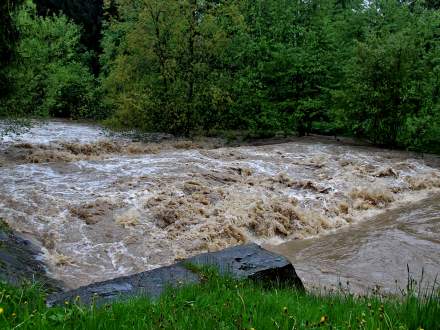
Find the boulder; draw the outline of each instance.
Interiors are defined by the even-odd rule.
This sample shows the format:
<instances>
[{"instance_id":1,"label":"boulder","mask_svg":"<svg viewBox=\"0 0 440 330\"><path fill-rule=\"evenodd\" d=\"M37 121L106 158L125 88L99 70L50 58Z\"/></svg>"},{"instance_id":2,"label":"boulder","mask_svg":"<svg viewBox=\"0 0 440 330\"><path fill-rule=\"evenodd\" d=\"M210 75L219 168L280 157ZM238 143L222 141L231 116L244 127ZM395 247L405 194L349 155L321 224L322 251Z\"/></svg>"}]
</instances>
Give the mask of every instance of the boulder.
<instances>
[{"instance_id":1,"label":"boulder","mask_svg":"<svg viewBox=\"0 0 440 330\"><path fill-rule=\"evenodd\" d=\"M13 285L20 285L23 281L41 283L49 291L60 291L63 284L58 281L54 280L47 276L46 268L42 260L42 255L39 247L15 233L10 229L4 221L0 220L0 280L7 282Z\"/></svg>"},{"instance_id":2,"label":"boulder","mask_svg":"<svg viewBox=\"0 0 440 330\"><path fill-rule=\"evenodd\" d=\"M185 262L196 265L212 265L219 269L220 274L228 274L238 279L243 279L247 278L255 280L260 280L266 282L273 282L281 284L293 285L300 290L304 290L304 287L293 266L285 257L268 251L253 243L244 245L228 248L218 252L207 253L198 255L188 259Z\"/></svg>"},{"instance_id":3,"label":"boulder","mask_svg":"<svg viewBox=\"0 0 440 330\"><path fill-rule=\"evenodd\" d=\"M92 303L101 304L117 299L125 299L135 296L147 296L154 299L161 295L165 289L171 287L176 288L184 284L199 283L201 279L197 271L191 270L195 268L188 265L196 265L201 266L210 265L216 267L221 274L228 274L238 279L250 279L267 282L275 282L279 284L293 286L300 290L305 289L293 266L286 258L268 251L255 244L248 244L229 248L218 252L207 253L196 256L170 266L163 267L133 275L96 283L63 293L56 293L49 296L47 302L48 306L62 304L66 301L79 301L86 304Z\"/></svg>"}]
</instances>

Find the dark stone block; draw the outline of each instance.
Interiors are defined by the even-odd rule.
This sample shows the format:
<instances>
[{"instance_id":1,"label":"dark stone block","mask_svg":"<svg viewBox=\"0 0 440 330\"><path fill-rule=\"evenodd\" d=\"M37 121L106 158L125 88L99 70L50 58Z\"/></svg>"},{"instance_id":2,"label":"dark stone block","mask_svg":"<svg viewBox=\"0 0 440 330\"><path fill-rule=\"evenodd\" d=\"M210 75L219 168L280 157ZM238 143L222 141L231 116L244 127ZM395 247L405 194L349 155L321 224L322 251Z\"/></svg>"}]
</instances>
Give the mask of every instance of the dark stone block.
<instances>
[{"instance_id":1,"label":"dark stone block","mask_svg":"<svg viewBox=\"0 0 440 330\"><path fill-rule=\"evenodd\" d=\"M20 285L23 281L37 282L41 283L50 292L62 290L62 283L52 279L47 276L46 267L42 261L40 248L11 231L2 220L0 226L0 280L7 282L14 285Z\"/></svg>"},{"instance_id":2,"label":"dark stone block","mask_svg":"<svg viewBox=\"0 0 440 330\"><path fill-rule=\"evenodd\" d=\"M293 286L300 290L304 290L303 285L290 262L286 258L263 249L255 244L249 244L229 248L222 251L202 254L170 266L160 268L129 276L122 277L102 282L96 283L67 292L53 294L48 297L47 304L52 305L62 304L66 301L74 301L78 299L83 303L88 304L93 303L102 304L117 299L125 299L135 296L147 296L151 298L157 298L169 287L175 288L184 284L199 283L200 279L197 273L190 270L186 264L200 265L211 265L217 267L221 274L229 274L236 278L243 279L247 278L269 282L274 282Z\"/></svg>"},{"instance_id":3,"label":"dark stone block","mask_svg":"<svg viewBox=\"0 0 440 330\"><path fill-rule=\"evenodd\" d=\"M256 280L260 280L266 282L276 282L282 284L294 285L298 290L304 290L304 287L299 277L298 277L292 264L284 257L268 251L255 244L248 244L246 245L232 247L218 252L202 254L188 259L187 262L199 265L213 265L217 267L222 274L228 273L237 278L248 278Z\"/></svg>"},{"instance_id":4,"label":"dark stone block","mask_svg":"<svg viewBox=\"0 0 440 330\"><path fill-rule=\"evenodd\" d=\"M88 304L94 302L99 305L109 302L116 299L123 300L135 296L147 296L151 298L156 298L169 287L176 287L182 284L193 283L199 282L199 277L180 264L164 267L129 276L126 276L102 282L96 283L63 293L58 293L48 296L47 303L49 306L58 304L62 304L66 301L74 302L77 298L81 303Z\"/></svg>"}]
</instances>

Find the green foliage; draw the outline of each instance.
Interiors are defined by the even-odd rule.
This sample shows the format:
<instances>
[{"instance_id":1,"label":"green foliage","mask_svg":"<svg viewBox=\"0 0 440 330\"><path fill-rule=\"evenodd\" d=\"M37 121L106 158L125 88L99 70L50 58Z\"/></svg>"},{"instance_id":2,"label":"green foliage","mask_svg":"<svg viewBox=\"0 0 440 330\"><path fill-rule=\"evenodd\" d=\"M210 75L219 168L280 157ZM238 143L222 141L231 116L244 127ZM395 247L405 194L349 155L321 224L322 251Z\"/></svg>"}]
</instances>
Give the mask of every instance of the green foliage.
<instances>
[{"instance_id":1,"label":"green foliage","mask_svg":"<svg viewBox=\"0 0 440 330\"><path fill-rule=\"evenodd\" d=\"M17 7L23 2L20 0L3 0L0 5L0 22L1 20L0 29L0 90L4 92L0 96L0 98L5 96L7 91L9 93L9 85L4 68L9 64L13 57L15 46L18 36L18 34L14 24L13 23L13 16Z\"/></svg>"},{"instance_id":2,"label":"green foliage","mask_svg":"<svg viewBox=\"0 0 440 330\"><path fill-rule=\"evenodd\" d=\"M409 292L403 299L377 296L356 297L350 294L326 292L316 293L302 293L288 287L269 287L247 281L240 281L218 276L216 272L209 272L202 275L203 280L201 284L186 286L177 290L170 290L155 302L145 298L138 298L101 306L83 306L79 300L67 302L63 306L48 308L44 302L44 295L39 287L34 285L15 288L5 284L0 284L0 306L3 310L0 316L0 328L5 329L147 329L312 329L318 328L334 329L437 329L440 312L439 292L429 291L425 297Z\"/></svg>"},{"instance_id":3,"label":"green foliage","mask_svg":"<svg viewBox=\"0 0 440 330\"><path fill-rule=\"evenodd\" d=\"M109 122L114 126L185 133L195 130L249 130L259 135L271 132L297 132L300 136L311 132L326 133L344 132L368 139L376 144L420 150L435 150L439 138L438 105L439 80L438 73L439 12L430 9L436 6L430 2L382 0L370 1L367 7L364 1L287 1L271 0L215 1L189 0L178 3L150 0L146 1L119 1L117 18L110 19L105 28L102 61L106 102L117 111Z\"/></svg>"},{"instance_id":4,"label":"green foliage","mask_svg":"<svg viewBox=\"0 0 440 330\"><path fill-rule=\"evenodd\" d=\"M62 15L39 17L32 6L28 5L18 13L15 30L11 22L11 7L1 7L1 15L8 19L0 32L10 55L19 31L16 59L3 70L3 81L7 81L14 93L0 102L0 115L22 114L106 119L107 125L121 129L133 128L148 131L161 131L179 134L221 131L246 131L252 136L268 136L281 133L305 135L311 133L355 135L379 145L423 151L440 152L440 123L439 106L440 84L440 13L437 1L355 0L321 0L301 1L279 0L196 0L169 1L151 0L105 0L101 9L99 0L73 7L70 0L64 0L58 4L65 9L79 22L88 22L82 37L80 28ZM101 42L100 75L98 80L89 71L93 52L84 50L81 42L93 35L94 45L90 49L97 50L95 29L100 25L100 18L82 15L84 6L88 6L105 18ZM39 0L40 8L55 7L53 0Z\"/></svg>"},{"instance_id":5,"label":"green foliage","mask_svg":"<svg viewBox=\"0 0 440 330\"><path fill-rule=\"evenodd\" d=\"M104 87L108 96L107 101L115 107L117 112L113 120L124 124L133 123L136 128L167 131L178 133L187 133L191 130L210 126L218 121L219 114L226 109L230 99L228 93L222 87L227 79L216 66L221 65L219 58L227 46L227 38L218 23L218 16L214 14L219 9L205 2L197 1L168 2L147 1L121 2L120 21L109 26L104 41L103 67L105 72Z\"/></svg>"},{"instance_id":6,"label":"green foliage","mask_svg":"<svg viewBox=\"0 0 440 330\"><path fill-rule=\"evenodd\" d=\"M439 13L424 10L420 7L413 8L390 1L378 1L365 13L372 23L368 25L365 39L358 42L352 57L344 67L345 77L341 89L334 92L337 103L337 117L353 134L367 138L374 143L388 146L412 148L420 150L431 149L439 140L439 91L440 85L439 48L440 44L438 28L440 21Z\"/></svg>"},{"instance_id":7,"label":"green foliage","mask_svg":"<svg viewBox=\"0 0 440 330\"><path fill-rule=\"evenodd\" d=\"M103 0L34 0L39 15L44 16L62 13L82 28L81 39L81 44L85 46L91 52L89 62L94 74L99 71L98 55L100 52L101 25L103 17Z\"/></svg>"},{"instance_id":8,"label":"green foliage","mask_svg":"<svg viewBox=\"0 0 440 330\"><path fill-rule=\"evenodd\" d=\"M332 47L322 26L323 21L311 4L287 1L262 1L222 2L215 4L205 1L195 0L178 3L151 0L137 3L121 2L119 20L112 21L107 27L104 39L104 53L102 57L105 75L104 83L109 97L108 102L116 106L117 111L111 122L127 124L135 123L145 129L154 129L185 133L195 129L236 128L251 128L255 130L297 130L301 133L310 132L311 121L324 116L324 100L328 93L322 89L328 79L328 69L326 51Z\"/></svg>"},{"instance_id":9,"label":"green foliage","mask_svg":"<svg viewBox=\"0 0 440 330\"><path fill-rule=\"evenodd\" d=\"M241 52L243 68L239 73L241 77L237 88L239 112L243 112L248 108L251 126L262 129L283 130L295 130L301 135L310 132L312 121L327 116L324 104L327 94L325 86L332 81L329 76L330 66L329 56L333 47L333 40L328 34L331 30L325 28L327 24L322 14L323 9L316 7L314 2L268 1L248 1L242 11L247 23L247 41L242 44Z\"/></svg>"},{"instance_id":10,"label":"green foliage","mask_svg":"<svg viewBox=\"0 0 440 330\"><path fill-rule=\"evenodd\" d=\"M88 117L95 116L93 111L97 106L97 98L94 78L86 65L89 56L79 48L80 28L62 15L43 18L35 15L35 8L32 4L28 4L19 11L15 22L20 35L20 39L17 45L17 56L14 62L8 67L7 72L13 88L13 92L8 99L0 104L0 115L5 116L17 115L34 116Z\"/></svg>"}]
</instances>

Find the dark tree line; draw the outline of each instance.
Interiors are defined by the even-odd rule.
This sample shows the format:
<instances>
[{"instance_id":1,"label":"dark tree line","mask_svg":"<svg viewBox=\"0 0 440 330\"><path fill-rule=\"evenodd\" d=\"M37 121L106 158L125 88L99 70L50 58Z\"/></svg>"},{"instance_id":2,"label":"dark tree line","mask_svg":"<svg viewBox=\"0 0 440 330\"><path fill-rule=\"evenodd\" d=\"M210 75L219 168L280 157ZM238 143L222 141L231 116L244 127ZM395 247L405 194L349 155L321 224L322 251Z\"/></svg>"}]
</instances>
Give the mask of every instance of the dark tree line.
<instances>
[{"instance_id":1,"label":"dark tree line","mask_svg":"<svg viewBox=\"0 0 440 330\"><path fill-rule=\"evenodd\" d=\"M56 116L107 118L106 123L114 127L166 131L178 134L205 133L233 130L247 131L254 135L268 135L282 132L302 135L314 133L355 135L381 145L420 150L440 151L440 16L439 1L429 0L296 0L185 0L177 1L143 0L93 1L77 0L37 0L37 9L26 6L15 15L15 30L9 18L8 40L5 54L10 52L19 32L16 59L1 57L10 62L3 74L10 79L14 92L0 107L0 113L18 111L31 115L42 114Z\"/></svg>"},{"instance_id":2,"label":"dark tree line","mask_svg":"<svg viewBox=\"0 0 440 330\"><path fill-rule=\"evenodd\" d=\"M14 52L14 48L18 38L18 32L14 23L13 19L13 15L16 9L23 1L21 0L4 0L0 5L0 22L1 20L0 29L0 89L5 95L8 89L9 85L6 77L4 72L4 68L9 64L12 59Z\"/></svg>"},{"instance_id":3,"label":"dark tree line","mask_svg":"<svg viewBox=\"0 0 440 330\"><path fill-rule=\"evenodd\" d=\"M95 73L99 73L99 62L97 57L101 52L100 42L101 36L102 21L104 12L103 7L103 0L36 0L37 12L39 15L44 16L63 13L77 24L82 27L81 42L86 48L94 52L95 56L93 56L91 64L92 68Z\"/></svg>"}]
</instances>

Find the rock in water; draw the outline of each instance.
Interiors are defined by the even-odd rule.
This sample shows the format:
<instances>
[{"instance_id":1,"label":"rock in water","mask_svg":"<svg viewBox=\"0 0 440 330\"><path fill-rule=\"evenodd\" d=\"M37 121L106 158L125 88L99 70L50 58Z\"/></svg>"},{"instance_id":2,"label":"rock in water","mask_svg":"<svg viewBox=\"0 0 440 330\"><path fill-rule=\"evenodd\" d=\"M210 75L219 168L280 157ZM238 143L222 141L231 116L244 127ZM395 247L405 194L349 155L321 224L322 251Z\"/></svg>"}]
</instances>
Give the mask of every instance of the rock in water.
<instances>
[{"instance_id":1,"label":"rock in water","mask_svg":"<svg viewBox=\"0 0 440 330\"><path fill-rule=\"evenodd\" d=\"M14 285L20 285L23 281L33 282L37 282L41 284L49 291L60 291L62 287L62 283L47 277L45 265L41 260L41 252L38 247L27 240L22 238L11 230L4 221L0 220L0 280L7 282Z\"/></svg>"},{"instance_id":2,"label":"rock in water","mask_svg":"<svg viewBox=\"0 0 440 330\"><path fill-rule=\"evenodd\" d=\"M47 304L51 306L78 299L83 303L88 304L95 302L99 304L105 303L115 299L122 299L141 295L145 295L151 298L157 298L168 287L177 287L183 284L200 283L200 276L187 265L211 265L217 267L221 274L229 274L236 278L241 279L247 278L261 281L295 286L299 291L305 289L293 266L286 258L268 251L255 244L247 244L226 249L222 251L202 254L170 266L160 268L133 275L96 283L67 292L53 294L48 297Z\"/></svg>"},{"instance_id":3,"label":"rock in water","mask_svg":"<svg viewBox=\"0 0 440 330\"><path fill-rule=\"evenodd\" d=\"M241 279L246 278L268 282L291 285L295 286L298 290L304 290L304 287L293 266L286 258L277 254L268 251L255 244L244 245L233 247L217 252L203 254L187 259L187 263L198 265L212 265L217 267L221 274L229 274L236 278Z\"/></svg>"}]
</instances>

